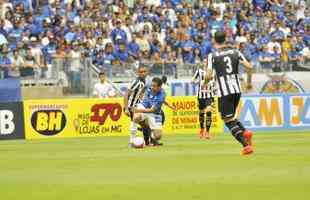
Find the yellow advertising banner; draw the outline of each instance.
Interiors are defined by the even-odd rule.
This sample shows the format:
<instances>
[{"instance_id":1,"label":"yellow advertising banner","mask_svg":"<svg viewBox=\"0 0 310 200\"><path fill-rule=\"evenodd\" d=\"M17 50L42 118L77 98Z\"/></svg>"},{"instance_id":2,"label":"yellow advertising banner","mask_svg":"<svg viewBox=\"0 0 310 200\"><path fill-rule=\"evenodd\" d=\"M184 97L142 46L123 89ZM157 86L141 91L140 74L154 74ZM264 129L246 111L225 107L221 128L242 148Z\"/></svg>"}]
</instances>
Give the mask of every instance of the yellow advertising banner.
<instances>
[{"instance_id":1,"label":"yellow advertising banner","mask_svg":"<svg viewBox=\"0 0 310 200\"><path fill-rule=\"evenodd\" d=\"M65 99L43 100L30 100L24 101L24 107L25 125L26 139L78 137L103 136L116 136L129 135L130 120L123 112L123 98L117 98L115 99ZM168 102L176 107L178 111L173 111L168 108L163 106L166 117L166 122L163 130L164 134L190 134L197 133L199 129L198 110L197 101L195 97L175 97L171 98L166 98ZM223 124L220 119L218 113L214 114L211 132L215 133L223 132Z\"/></svg>"},{"instance_id":2,"label":"yellow advertising banner","mask_svg":"<svg viewBox=\"0 0 310 200\"><path fill-rule=\"evenodd\" d=\"M24 102L25 129L26 135L26 139L60 137L78 137L103 136L124 135L129 133L129 118L123 115L122 106L122 99L108 99L104 100L100 99L58 99L56 100L30 100Z\"/></svg>"},{"instance_id":3,"label":"yellow advertising banner","mask_svg":"<svg viewBox=\"0 0 310 200\"><path fill-rule=\"evenodd\" d=\"M176 111L172 111L172 110L164 106L164 110L166 118L166 121L164 127L164 133L185 134L197 134L200 129L199 120L199 114L197 97L191 96L179 96L177 97L167 97L167 101L171 105L176 106ZM218 109L217 99L215 99L215 108L213 109L212 116L211 134L218 134L224 132L224 124L219 114Z\"/></svg>"}]
</instances>

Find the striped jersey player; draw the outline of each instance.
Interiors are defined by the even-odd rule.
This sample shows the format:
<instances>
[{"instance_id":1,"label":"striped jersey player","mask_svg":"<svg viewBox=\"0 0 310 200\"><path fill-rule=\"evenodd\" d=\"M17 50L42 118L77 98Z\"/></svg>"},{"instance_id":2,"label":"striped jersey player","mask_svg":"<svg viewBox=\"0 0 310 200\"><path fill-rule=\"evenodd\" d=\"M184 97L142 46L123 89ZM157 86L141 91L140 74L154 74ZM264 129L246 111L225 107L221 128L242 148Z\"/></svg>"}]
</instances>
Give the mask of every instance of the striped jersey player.
<instances>
[{"instance_id":1,"label":"striped jersey player","mask_svg":"<svg viewBox=\"0 0 310 200\"><path fill-rule=\"evenodd\" d=\"M215 90L214 86L214 82L212 80L208 82L207 86L205 86L206 71L202 69L197 69L192 79L192 81L198 83L198 90L197 95L198 99L199 117L200 129L199 134L200 138L210 139L209 132L212 121L212 106L214 102Z\"/></svg>"},{"instance_id":2,"label":"striped jersey player","mask_svg":"<svg viewBox=\"0 0 310 200\"><path fill-rule=\"evenodd\" d=\"M133 121L132 123L134 113L133 112L134 108L138 105L143 97L146 87L145 81L146 83L147 70L145 66L144 65L140 65L137 71L138 76L129 86L125 95L124 96L124 113L128 116L130 117L131 121L130 129L132 130L132 129L136 127L137 126L133 126ZM148 129L145 124L141 123L142 131L145 138L149 137L148 136ZM131 145L133 140L136 136L136 135L131 134L130 137L129 141L129 145ZM130 132L134 132L136 131L132 131Z\"/></svg>"},{"instance_id":3,"label":"striped jersey player","mask_svg":"<svg viewBox=\"0 0 310 200\"><path fill-rule=\"evenodd\" d=\"M238 49L233 48L226 45L226 37L225 32L217 31L215 34L215 51L208 55L207 80L212 80L212 75L215 71L215 81L218 89L217 93L218 97L218 105L221 116L224 121L226 126L231 132L235 139L240 142L243 146L241 153L244 155L253 153L251 138L252 138L252 132L246 130L240 121L236 117L236 112L241 96L241 87L239 77L239 64L242 64L247 72L250 73L252 69L252 66L246 59Z\"/></svg>"},{"instance_id":4,"label":"striped jersey player","mask_svg":"<svg viewBox=\"0 0 310 200\"><path fill-rule=\"evenodd\" d=\"M132 119L132 108L134 108L140 101L141 97L144 93L145 87L145 79L141 78L142 77L138 77L133 81L132 82L128 88L128 99L126 104L131 117Z\"/></svg>"}]
</instances>

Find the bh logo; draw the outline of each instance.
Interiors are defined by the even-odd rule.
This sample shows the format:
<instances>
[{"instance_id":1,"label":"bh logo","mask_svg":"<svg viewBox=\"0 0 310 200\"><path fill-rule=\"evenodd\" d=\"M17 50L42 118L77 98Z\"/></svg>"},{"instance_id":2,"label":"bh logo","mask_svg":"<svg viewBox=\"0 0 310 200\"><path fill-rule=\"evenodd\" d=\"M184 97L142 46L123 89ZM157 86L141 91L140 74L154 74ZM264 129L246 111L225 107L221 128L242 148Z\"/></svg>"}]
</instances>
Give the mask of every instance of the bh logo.
<instances>
[{"instance_id":1,"label":"bh logo","mask_svg":"<svg viewBox=\"0 0 310 200\"><path fill-rule=\"evenodd\" d=\"M283 102L283 98L279 97L244 97L240 103L238 110L239 119L243 122L245 126L253 128L259 128L278 127L282 127L284 123Z\"/></svg>"},{"instance_id":2,"label":"bh logo","mask_svg":"<svg viewBox=\"0 0 310 200\"><path fill-rule=\"evenodd\" d=\"M13 121L14 119L14 115L12 111L8 110L0 110L0 135L9 135L13 133L15 129L15 125Z\"/></svg>"},{"instance_id":3,"label":"bh logo","mask_svg":"<svg viewBox=\"0 0 310 200\"><path fill-rule=\"evenodd\" d=\"M304 96L291 96L290 99L290 118L291 126L295 127L298 126L310 126L310 97Z\"/></svg>"},{"instance_id":4,"label":"bh logo","mask_svg":"<svg viewBox=\"0 0 310 200\"><path fill-rule=\"evenodd\" d=\"M59 133L65 128L67 120L65 114L60 110L40 110L33 113L31 118L31 122L33 129L37 131L39 133L46 136L51 136L55 135Z\"/></svg>"}]
</instances>

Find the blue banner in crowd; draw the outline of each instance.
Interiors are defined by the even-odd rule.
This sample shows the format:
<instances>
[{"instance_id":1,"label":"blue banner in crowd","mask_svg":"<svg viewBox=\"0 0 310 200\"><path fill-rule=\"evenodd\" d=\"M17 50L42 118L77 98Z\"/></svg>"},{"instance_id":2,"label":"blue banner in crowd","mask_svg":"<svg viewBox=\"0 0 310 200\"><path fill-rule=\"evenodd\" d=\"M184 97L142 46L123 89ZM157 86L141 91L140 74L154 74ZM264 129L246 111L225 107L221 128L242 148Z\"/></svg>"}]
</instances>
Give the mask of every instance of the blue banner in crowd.
<instances>
[{"instance_id":1,"label":"blue banner in crowd","mask_svg":"<svg viewBox=\"0 0 310 200\"><path fill-rule=\"evenodd\" d=\"M310 129L310 94L299 94L297 95L263 95L243 96L241 100L240 106L238 110L238 116L241 122L248 128L255 131L260 130L276 130L274 131L283 130Z\"/></svg>"},{"instance_id":2,"label":"blue banner in crowd","mask_svg":"<svg viewBox=\"0 0 310 200\"><path fill-rule=\"evenodd\" d=\"M18 79L0 79L0 102L17 102L22 101L21 92L21 87L20 80Z\"/></svg>"}]
</instances>

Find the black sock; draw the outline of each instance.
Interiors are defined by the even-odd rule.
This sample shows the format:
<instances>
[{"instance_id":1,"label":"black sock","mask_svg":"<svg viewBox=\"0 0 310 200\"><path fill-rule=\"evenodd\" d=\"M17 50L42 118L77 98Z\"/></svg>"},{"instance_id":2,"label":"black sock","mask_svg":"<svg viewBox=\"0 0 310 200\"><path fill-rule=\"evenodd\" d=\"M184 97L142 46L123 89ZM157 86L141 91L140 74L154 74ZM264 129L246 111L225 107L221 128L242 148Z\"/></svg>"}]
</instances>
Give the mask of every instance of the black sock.
<instances>
[{"instance_id":1,"label":"black sock","mask_svg":"<svg viewBox=\"0 0 310 200\"><path fill-rule=\"evenodd\" d=\"M206 127L204 126L205 124L205 112L204 111L200 111L199 116L200 128L203 129Z\"/></svg>"},{"instance_id":2,"label":"black sock","mask_svg":"<svg viewBox=\"0 0 310 200\"><path fill-rule=\"evenodd\" d=\"M212 122L212 112L210 111L209 110L206 114L206 128L207 132L209 132Z\"/></svg>"},{"instance_id":3,"label":"black sock","mask_svg":"<svg viewBox=\"0 0 310 200\"><path fill-rule=\"evenodd\" d=\"M243 136L243 132L245 132L238 126L237 121L238 120L232 120L234 121L227 122L225 123L227 127L228 127L232 134L235 138L235 139L241 143L244 147L247 146L247 142L246 144L245 140Z\"/></svg>"},{"instance_id":4,"label":"black sock","mask_svg":"<svg viewBox=\"0 0 310 200\"><path fill-rule=\"evenodd\" d=\"M242 123L240 121L236 120L237 122L237 124L243 132L246 130Z\"/></svg>"},{"instance_id":5,"label":"black sock","mask_svg":"<svg viewBox=\"0 0 310 200\"><path fill-rule=\"evenodd\" d=\"M151 129L148 127L144 128L142 128L142 130L144 138L145 144L148 145L150 140L151 133Z\"/></svg>"}]
</instances>

